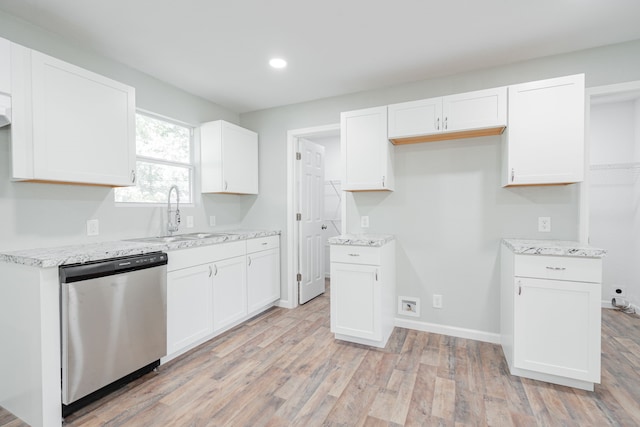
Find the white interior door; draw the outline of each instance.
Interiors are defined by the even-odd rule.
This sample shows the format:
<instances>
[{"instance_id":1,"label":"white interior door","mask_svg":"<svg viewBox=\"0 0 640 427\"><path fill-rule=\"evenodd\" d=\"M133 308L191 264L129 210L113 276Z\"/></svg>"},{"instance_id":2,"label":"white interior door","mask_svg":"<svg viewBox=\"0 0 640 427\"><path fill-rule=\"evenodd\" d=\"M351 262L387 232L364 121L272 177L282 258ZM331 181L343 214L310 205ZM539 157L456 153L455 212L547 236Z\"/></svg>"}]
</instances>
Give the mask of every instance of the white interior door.
<instances>
[{"instance_id":1,"label":"white interior door","mask_svg":"<svg viewBox=\"0 0 640 427\"><path fill-rule=\"evenodd\" d=\"M302 304L325 292L324 265L324 235L323 231L324 203L324 147L300 137L298 150L301 154L301 159L299 163L299 172L298 199L300 204L299 209L301 216L299 223L299 272L301 276L299 283L299 303Z\"/></svg>"}]
</instances>

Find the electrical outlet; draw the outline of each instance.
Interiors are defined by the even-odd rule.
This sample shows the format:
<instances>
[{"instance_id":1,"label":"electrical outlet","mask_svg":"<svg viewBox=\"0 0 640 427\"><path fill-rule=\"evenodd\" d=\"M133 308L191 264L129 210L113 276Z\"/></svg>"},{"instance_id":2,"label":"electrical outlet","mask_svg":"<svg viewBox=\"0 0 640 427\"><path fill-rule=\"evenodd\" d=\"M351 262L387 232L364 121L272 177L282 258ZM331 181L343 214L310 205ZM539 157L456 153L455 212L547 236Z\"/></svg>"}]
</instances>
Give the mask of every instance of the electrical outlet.
<instances>
[{"instance_id":1,"label":"electrical outlet","mask_svg":"<svg viewBox=\"0 0 640 427\"><path fill-rule=\"evenodd\" d=\"M213 216L209 216L209 226L214 227L216 226L216 216L211 215Z\"/></svg>"},{"instance_id":2,"label":"electrical outlet","mask_svg":"<svg viewBox=\"0 0 640 427\"><path fill-rule=\"evenodd\" d=\"M433 307L436 308L440 309L443 308L443 302L442 295L436 294L434 294L433 297Z\"/></svg>"},{"instance_id":3,"label":"electrical outlet","mask_svg":"<svg viewBox=\"0 0 640 427\"><path fill-rule=\"evenodd\" d=\"M187 216L186 219L186 227L189 228L193 228L194 226L194 220L193 216Z\"/></svg>"},{"instance_id":4,"label":"electrical outlet","mask_svg":"<svg viewBox=\"0 0 640 427\"><path fill-rule=\"evenodd\" d=\"M541 232L550 232L551 230L551 218L549 217L538 217L538 231Z\"/></svg>"},{"instance_id":5,"label":"electrical outlet","mask_svg":"<svg viewBox=\"0 0 640 427\"><path fill-rule=\"evenodd\" d=\"M400 296L398 299L398 314L409 316L420 317L420 299L415 297L409 297Z\"/></svg>"},{"instance_id":6,"label":"electrical outlet","mask_svg":"<svg viewBox=\"0 0 640 427\"><path fill-rule=\"evenodd\" d=\"M91 219L93 220L88 220L86 224L86 232L87 236L95 236L99 235L99 220L97 219Z\"/></svg>"},{"instance_id":7,"label":"electrical outlet","mask_svg":"<svg viewBox=\"0 0 640 427\"><path fill-rule=\"evenodd\" d=\"M369 217L367 216L361 216L361 228L369 228Z\"/></svg>"}]
</instances>

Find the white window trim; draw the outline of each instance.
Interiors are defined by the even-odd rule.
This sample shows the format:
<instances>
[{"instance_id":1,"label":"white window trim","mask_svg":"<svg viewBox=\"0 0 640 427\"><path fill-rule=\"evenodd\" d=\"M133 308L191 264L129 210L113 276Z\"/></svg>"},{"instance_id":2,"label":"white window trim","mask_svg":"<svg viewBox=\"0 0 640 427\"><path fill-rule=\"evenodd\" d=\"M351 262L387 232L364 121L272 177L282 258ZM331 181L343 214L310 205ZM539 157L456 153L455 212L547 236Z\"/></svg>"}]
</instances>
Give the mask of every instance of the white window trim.
<instances>
[{"instance_id":1,"label":"white window trim","mask_svg":"<svg viewBox=\"0 0 640 427\"><path fill-rule=\"evenodd\" d=\"M145 116L181 126L189 129L190 135L189 149L190 155L190 163L172 161L139 155L136 154L136 165L139 160L151 163L161 164L171 166L185 167L189 170L190 180L190 190L192 197L191 202L179 203L185 207L196 207L196 174L195 161L196 163L195 142L197 125L175 119L143 109L136 109L136 113ZM159 207L166 206L166 202L119 202L114 200L115 207L130 207L134 208L147 207Z\"/></svg>"}]
</instances>

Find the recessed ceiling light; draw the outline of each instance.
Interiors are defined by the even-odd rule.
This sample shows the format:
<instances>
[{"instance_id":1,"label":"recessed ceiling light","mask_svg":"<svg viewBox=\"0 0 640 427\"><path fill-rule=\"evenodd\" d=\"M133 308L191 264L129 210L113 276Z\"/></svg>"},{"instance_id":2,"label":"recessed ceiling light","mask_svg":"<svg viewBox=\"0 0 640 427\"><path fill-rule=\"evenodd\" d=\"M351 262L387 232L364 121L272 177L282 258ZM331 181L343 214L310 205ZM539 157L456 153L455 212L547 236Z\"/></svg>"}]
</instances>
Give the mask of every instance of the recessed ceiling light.
<instances>
[{"instance_id":1,"label":"recessed ceiling light","mask_svg":"<svg viewBox=\"0 0 640 427\"><path fill-rule=\"evenodd\" d=\"M284 59L280 58L274 58L269 61L270 66L277 69L285 68L287 66L287 62Z\"/></svg>"}]
</instances>

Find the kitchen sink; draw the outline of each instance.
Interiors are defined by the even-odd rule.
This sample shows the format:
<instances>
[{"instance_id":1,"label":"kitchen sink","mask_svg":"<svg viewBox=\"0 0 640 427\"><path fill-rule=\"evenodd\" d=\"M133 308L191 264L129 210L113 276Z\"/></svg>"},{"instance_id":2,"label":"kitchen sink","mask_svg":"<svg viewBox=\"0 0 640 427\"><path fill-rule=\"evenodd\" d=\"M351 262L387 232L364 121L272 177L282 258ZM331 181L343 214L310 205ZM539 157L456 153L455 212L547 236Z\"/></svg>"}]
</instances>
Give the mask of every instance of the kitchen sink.
<instances>
[{"instance_id":1,"label":"kitchen sink","mask_svg":"<svg viewBox=\"0 0 640 427\"><path fill-rule=\"evenodd\" d=\"M201 232L199 233L191 233L178 235L168 236L163 236L142 238L132 239L130 240L142 242L162 243L166 243L197 240L210 238L221 237L228 237L228 234L224 233L205 233Z\"/></svg>"}]
</instances>

